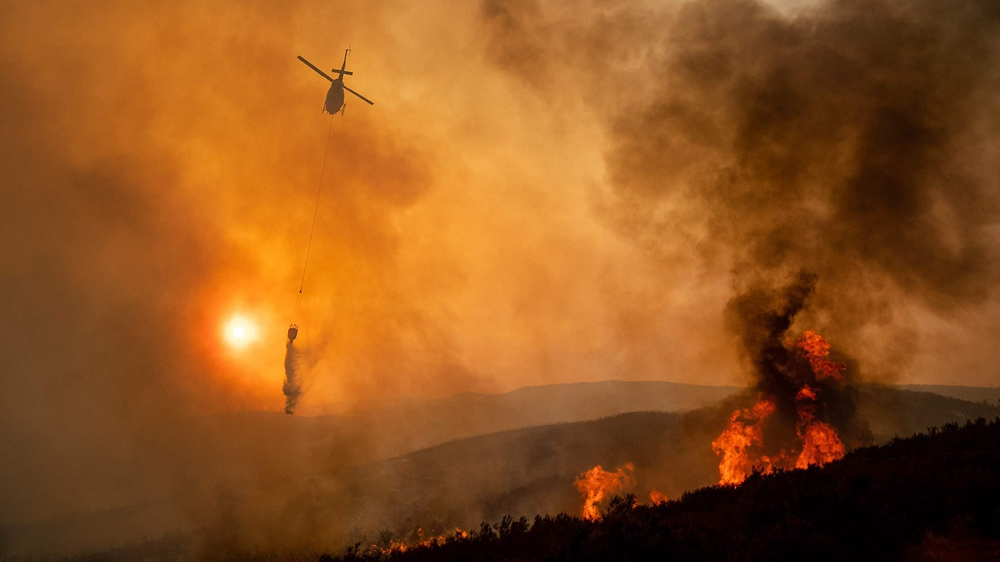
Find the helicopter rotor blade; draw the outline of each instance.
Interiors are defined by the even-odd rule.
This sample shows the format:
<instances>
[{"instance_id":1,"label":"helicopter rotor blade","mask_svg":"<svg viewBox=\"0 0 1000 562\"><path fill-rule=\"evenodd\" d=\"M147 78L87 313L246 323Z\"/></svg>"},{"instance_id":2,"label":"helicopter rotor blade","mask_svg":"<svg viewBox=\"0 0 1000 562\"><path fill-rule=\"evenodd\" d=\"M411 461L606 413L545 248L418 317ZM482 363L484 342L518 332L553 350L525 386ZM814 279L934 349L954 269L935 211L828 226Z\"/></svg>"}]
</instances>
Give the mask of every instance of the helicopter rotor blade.
<instances>
[{"instance_id":1,"label":"helicopter rotor blade","mask_svg":"<svg viewBox=\"0 0 1000 562\"><path fill-rule=\"evenodd\" d=\"M351 89L345 85L344 88L347 91L353 94L369 104L370 105L374 105L374 102L371 101L366 98L357 92Z\"/></svg>"},{"instance_id":2,"label":"helicopter rotor blade","mask_svg":"<svg viewBox=\"0 0 1000 562\"><path fill-rule=\"evenodd\" d=\"M301 56L298 56L297 58L316 72L331 82L336 81Z\"/></svg>"}]
</instances>

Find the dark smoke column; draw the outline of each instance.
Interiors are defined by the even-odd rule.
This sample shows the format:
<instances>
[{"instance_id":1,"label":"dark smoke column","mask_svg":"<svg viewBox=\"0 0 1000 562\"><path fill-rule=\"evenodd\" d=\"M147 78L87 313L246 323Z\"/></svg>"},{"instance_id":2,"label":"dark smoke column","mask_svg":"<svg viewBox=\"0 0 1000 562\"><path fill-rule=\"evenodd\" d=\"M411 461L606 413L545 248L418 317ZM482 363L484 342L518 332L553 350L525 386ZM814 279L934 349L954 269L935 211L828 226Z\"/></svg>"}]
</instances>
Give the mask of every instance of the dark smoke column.
<instances>
[{"instance_id":1,"label":"dark smoke column","mask_svg":"<svg viewBox=\"0 0 1000 562\"><path fill-rule=\"evenodd\" d=\"M298 332L297 325L293 324L288 331L288 340L286 344L286 354L284 364L286 378L283 385L283 393L286 397L285 413L290 415L294 414L294 410L301 394L301 388L297 379L296 373L297 363L297 351L293 344Z\"/></svg>"}]
</instances>

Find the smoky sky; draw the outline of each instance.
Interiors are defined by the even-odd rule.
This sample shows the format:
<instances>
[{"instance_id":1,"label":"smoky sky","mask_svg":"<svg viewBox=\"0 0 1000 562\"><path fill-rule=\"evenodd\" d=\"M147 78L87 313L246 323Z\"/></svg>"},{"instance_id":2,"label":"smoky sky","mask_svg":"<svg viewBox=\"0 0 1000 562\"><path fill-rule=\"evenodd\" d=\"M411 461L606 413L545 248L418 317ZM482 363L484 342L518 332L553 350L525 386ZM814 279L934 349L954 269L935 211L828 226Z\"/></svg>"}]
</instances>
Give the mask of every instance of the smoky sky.
<instances>
[{"instance_id":1,"label":"smoky sky","mask_svg":"<svg viewBox=\"0 0 1000 562\"><path fill-rule=\"evenodd\" d=\"M0 449L0 521L22 522L64 512L109 508L179 493L168 462L135 452L150 426L183 417L247 410L281 411L285 331L292 320L302 327L297 343L311 351L300 409L583 380L644 379L731 385L738 370L737 348L726 334L723 311L732 294L761 281L780 287L802 267L817 274L815 293L795 322L817 329L867 369L881 369L909 382L990 383L993 359L982 347L1000 332L992 318L996 244L997 8L988 2L831 2L785 11L760 3L736 1L577 3L518 1L379 3L181 1L164 5L106 0L88 3L8 2L0 12ZM323 68L336 66L350 44L348 84L377 104L351 103L335 122L301 316L291 319L330 122L320 111L327 83L295 59L300 54ZM240 350L227 346L221 330L237 314L253 322L258 338ZM884 364L932 349L912 369Z\"/></svg>"},{"instance_id":2,"label":"smoky sky","mask_svg":"<svg viewBox=\"0 0 1000 562\"><path fill-rule=\"evenodd\" d=\"M280 298L302 257L298 243L318 179L326 122L317 114L325 90L291 80L295 52L290 32L298 4L242 8L222 2L202 11L197 3L157 7L102 1L88 6L53 3L12 3L2 9L2 180L0 279L2 355L0 446L3 456L0 520L28 521L56 513L120 506L173 493L169 477L134 448L153 425L180 417L245 409L266 409L282 402L282 339L291 311ZM411 205L427 188L426 170L416 148L361 126L335 134L338 188L328 195L324 235L344 244L334 261L326 244L327 263L365 277L364 291L375 295L359 305L369 312L391 298L396 236L385 222L389 212ZM389 341L407 321L393 322L387 314L359 314L350 320L361 340ZM228 348L221 334L225 321L235 313L253 317L260 337L243 352ZM394 311L419 317L401 298ZM319 278L337 278L328 268Z\"/></svg>"},{"instance_id":3,"label":"smoky sky","mask_svg":"<svg viewBox=\"0 0 1000 562\"><path fill-rule=\"evenodd\" d=\"M757 1L708 0L676 4L634 3L623 6L600 2L560 12L535 2L484 2L484 16L493 20L496 37L522 36L515 46L497 49L497 62L530 82L540 66L587 79L584 94L607 119L608 216L617 229L669 262L686 252L694 252L704 268L729 268L735 290L763 278L779 285L801 268L817 273L816 295L807 319L859 351L874 342L866 327L876 326L884 346L868 354L872 370L896 376L906 371L920 345L911 310L916 306L946 319L987 310L997 278L998 107L996 101L999 9L993 2L835 1L814 3L790 13ZM603 55L582 47L606 45Z\"/></svg>"},{"instance_id":4,"label":"smoky sky","mask_svg":"<svg viewBox=\"0 0 1000 562\"><path fill-rule=\"evenodd\" d=\"M991 93L995 84L997 9L993 3L832 2L790 20L755 2L703 2L685 6L675 18L669 54L656 78L661 85L658 99L615 123L612 173L626 196L665 198L678 191L701 202L708 231L739 250L737 258L760 268L777 269L790 262L823 269L823 278L847 277L840 285L861 281L852 272L873 272L934 306L981 300L996 280L994 239L989 229L996 224L995 169L990 139L976 136L977 128L993 129L997 117Z\"/></svg>"}]
</instances>

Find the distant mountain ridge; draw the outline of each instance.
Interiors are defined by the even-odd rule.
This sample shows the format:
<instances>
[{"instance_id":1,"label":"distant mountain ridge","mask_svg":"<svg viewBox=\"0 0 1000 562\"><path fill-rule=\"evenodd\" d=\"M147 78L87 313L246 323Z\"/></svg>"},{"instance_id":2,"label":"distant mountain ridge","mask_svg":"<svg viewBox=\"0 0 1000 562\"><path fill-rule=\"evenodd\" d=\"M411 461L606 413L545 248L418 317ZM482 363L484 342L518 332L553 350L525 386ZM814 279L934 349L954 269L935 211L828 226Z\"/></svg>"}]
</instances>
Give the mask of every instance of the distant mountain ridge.
<instances>
[{"instance_id":1,"label":"distant mountain ridge","mask_svg":"<svg viewBox=\"0 0 1000 562\"><path fill-rule=\"evenodd\" d=\"M567 411L573 418L582 416L590 420L596 412L597 417L630 411L673 411L697 408L730 395L739 390L737 386L720 386L679 383L667 381L636 381L607 380L598 381L526 386L502 393L463 392L435 399L409 399L382 404L367 402L361 407L351 410L344 405L332 404L300 408L300 416L325 416L362 417L377 412L443 407L468 404L495 406L527 414L544 423L558 423L564 421L582 421L575 419L564 419L558 413ZM541 407L557 413L549 416L527 412L530 407Z\"/></svg>"},{"instance_id":2,"label":"distant mountain ridge","mask_svg":"<svg viewBox=\"0 0 1000 562\"><path fill-rule=\"evenodd\" d=\"M160 450L165 463L173 463L189 479L217 478L229 482L238 482L254 476L244 469L249 464L266 464L268 477L301 475L333 468L367 463L401 455L459 439L526 427L591 420L632 411L688 411L718 402L736 392L738 388L693 385L659 381L604 381L527 387L501 394L462 393L438 399L409 401L369 408L352 415L322 416L290 416L276 412L245 412L186 419L163 426L162 433L148 435L144 445L150 450ZM232 474L231 467L242 467Z\"/></svg>"},{"instance_id":3,"label":"distant mountain ridge","mask_svg":"<svg viewBox=\"0 0 1000 562\"><path fill-rule=\"evenodd\" d=\"M167 531L190 531L213 523L204 519L202 501L220 494L261 519L246 523L248 529L271 524L277 501L284 520L319 537L333 529L373 532L381 526L403 529L421 526L469 525L506 515L577 510L579 498L571 483L575 475L599 463L610 469L629 461L636 464L636 491L647 494L654 487L672 497L715 481L718 459L708 446L721 430L729 404L712 409L709 404L735 399L736 387L703 387L673 383L611 381L523 388L500 395L462 394L422 403L366 411L355 416L300 417L268 412L251 412L190 419L164 428L165 436L149 435L145 446L159 455L151 460L169 467L162 476L196 483L165 500L94 514L71 515L7 529L7 546L0 554L104 548L118 542L158 536ZM996 408L933 394L886 387L866 387L858 414L869 422L877 441L910 435L932 426L1000 413ZM307 497L308 511L283 503L294 497ZM308 513L309 522L297 522Z\"/></svg>"},{"instance_id":4,"label":"distant mountain ridge","mask_svg":"<svg viewBox=\"0 0 1000 562\"><path fill-rule=\"evenodd\" d=\"M329 478L330 471L340 471L461 439L514 429L594 419L636 410L685 411L711 404L735 392L737 388L693 385L659 381L607 381L526 387L498 395L463 393L434 400L415 400L370 407L353 415L289 416L279 412L241 412L181 419L153 428L137 442L135 457L143 460L149 483L148 496L135 499L135 505L106 509L90 514L68 514L7 529L7 547L0 528L0 556L13 552L61 553L86 548L103 548L124 540L136 540L174 530L187 530L198 523L199 501L222 490L269 489L279 482Z\"/></svg>"},{"instance_id":5,"label":"distant mountain ridge","mask_svg":"<svg viewBox=\"0 0 1000 562\"><path fill-rule=\"evenodd\" d=\"M945 396L973 402L979 402L986 401L991 404L996 405L1000 397L1000 386L986 387L967 386L957 385L946 385L908 384L906 385L898 385L898 388L920 392L928 392Z\"/></svg>"}]
</instances>

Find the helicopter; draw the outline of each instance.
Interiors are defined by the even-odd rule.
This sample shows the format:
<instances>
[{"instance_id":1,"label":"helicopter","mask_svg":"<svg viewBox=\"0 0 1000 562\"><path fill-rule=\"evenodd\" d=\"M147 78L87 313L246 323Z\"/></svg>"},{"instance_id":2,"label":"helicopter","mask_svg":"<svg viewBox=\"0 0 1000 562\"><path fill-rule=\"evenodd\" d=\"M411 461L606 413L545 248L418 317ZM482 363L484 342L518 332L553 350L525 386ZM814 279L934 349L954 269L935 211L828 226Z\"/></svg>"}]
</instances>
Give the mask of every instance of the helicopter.
<instances>
[{"instance_id":1,"label":"helicopter","mask_svg":"<svg viewBox=\"0 0 1000 562\"><path fill-rule=\"evenodd\" d=\"M296 58L332 83L328 91L323 110L330 114L343 113L346 106L344 102L344 90L348 91L370 105L375 105L372 101L346 86L343 81L345 75L353 75L353 72L346 70L346 62L350 49L346 49L344 59L341 69L332 69L331 73L339 74L337 79L332 78L300 55Z\"/></svg>"}]
</instances>

